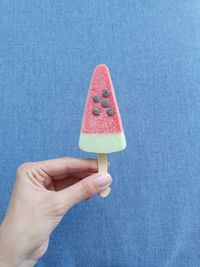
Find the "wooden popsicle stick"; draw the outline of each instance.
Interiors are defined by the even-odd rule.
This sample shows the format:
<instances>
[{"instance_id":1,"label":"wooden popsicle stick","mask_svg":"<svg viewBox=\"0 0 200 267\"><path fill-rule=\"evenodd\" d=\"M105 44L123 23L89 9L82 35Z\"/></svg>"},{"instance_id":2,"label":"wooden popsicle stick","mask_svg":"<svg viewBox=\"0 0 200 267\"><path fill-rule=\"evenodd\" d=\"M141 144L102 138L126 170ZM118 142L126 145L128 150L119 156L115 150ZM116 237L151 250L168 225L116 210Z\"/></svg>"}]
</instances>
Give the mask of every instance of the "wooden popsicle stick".
<instances>
[{"instance_id":1,"label":"wooden popsicle stick","mask_svg":"<svg viewBox=\"0 0 200 267\"><path fill-rule=\"evenodd\" d=\"M106 154L104 154L100 153L100 155L99 153L97 157L98 163L98 172L101 173L107 173L107 158ZM110 187L106 187L106 188L102 190L99 194L101 197L107 197L109 194L111 190Z\"/></svg>"}]
</instances>

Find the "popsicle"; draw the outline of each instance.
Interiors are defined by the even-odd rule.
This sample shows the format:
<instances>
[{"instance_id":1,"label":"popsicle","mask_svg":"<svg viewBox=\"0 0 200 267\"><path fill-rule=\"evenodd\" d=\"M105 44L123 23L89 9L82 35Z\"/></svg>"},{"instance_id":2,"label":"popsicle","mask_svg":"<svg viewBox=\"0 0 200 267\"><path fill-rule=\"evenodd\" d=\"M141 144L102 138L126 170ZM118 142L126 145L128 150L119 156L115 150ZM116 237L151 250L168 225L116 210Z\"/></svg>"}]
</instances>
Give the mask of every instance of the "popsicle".
<instances>
[{"instance_id":1,"label":"popsicle","mask_svg":"<svg viewBox=\"0 0 200 267\"><path fill-rule=\"evenodd\" d=\"M79 145L80 149L87 152L91 152L98 153L97 159L98 161L98 172L107 172L107 159L106 154L123 150L126 146L126 141L122 124L119 110L116 98L114 89L108 67L104 64L99 64L95 69L91 80L87 98L83 117L81 131L79 141ZM102 197L106 197L110 193L110 188L108 187L99 193Z\"/></svg>"}]
</instances>

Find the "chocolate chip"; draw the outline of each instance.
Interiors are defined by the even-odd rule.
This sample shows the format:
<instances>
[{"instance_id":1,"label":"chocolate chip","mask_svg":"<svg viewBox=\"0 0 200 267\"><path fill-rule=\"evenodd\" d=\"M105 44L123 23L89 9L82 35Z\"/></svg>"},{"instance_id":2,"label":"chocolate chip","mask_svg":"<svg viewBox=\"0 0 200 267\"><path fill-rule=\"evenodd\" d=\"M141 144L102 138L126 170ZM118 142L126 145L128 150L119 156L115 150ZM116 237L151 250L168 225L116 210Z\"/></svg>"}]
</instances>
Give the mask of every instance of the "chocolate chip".
<instances>
[{"instance_id":1,"label":"chocolate chip","mask_svg":"<svg viewBox=\"0 0 200 267\"><path fill-rule=\"evenodd\" d=\"M109 97L110 93L108 90L109 89L106 89L104 90L102 95L104 96L102 97Z\"/></svg>"},{"instance_id":2,"label":"chocolate chip","mask_svg":"<svg viewBox=\"0 0 200 267\"><path fill-rule=\"evenodd\" d=\"M101 101L101 106L105 108L109 107L110 105L109 101L106 99L105 99Z\"/></svg>"},{"instance_id":3,"label":"chocolate chip","mask_svg":"<svg viewBox=\"0 0 200 267\"><path fill-rule=\"evenodd\" d=\"M100 101L100 97L98 95L94 95L93 98L93 100L95 103L99 103Z\"/></svg>"},{"instance_id":4,"label":"chocolate chip","mask_svg":"<svg viewBox=\"0 0 200 267\"><path fill-rule=\"evenodd\" d=\"M113 116L114 114L114 110L111 108L109 108L109 110L108 108L106 112L108 116Z\"/></svg>"},{"instance_id":5,"label":"chocolate chip","mask_svg":"<svg viewBox=\"0 0 200 267\"><path fill-rule=\"evenodd\" d=\"M100 115L101 110L100 109L100 108L95 107L94 109L93 107L92 113L96 116Z\"/></svg>"}]
</instances>

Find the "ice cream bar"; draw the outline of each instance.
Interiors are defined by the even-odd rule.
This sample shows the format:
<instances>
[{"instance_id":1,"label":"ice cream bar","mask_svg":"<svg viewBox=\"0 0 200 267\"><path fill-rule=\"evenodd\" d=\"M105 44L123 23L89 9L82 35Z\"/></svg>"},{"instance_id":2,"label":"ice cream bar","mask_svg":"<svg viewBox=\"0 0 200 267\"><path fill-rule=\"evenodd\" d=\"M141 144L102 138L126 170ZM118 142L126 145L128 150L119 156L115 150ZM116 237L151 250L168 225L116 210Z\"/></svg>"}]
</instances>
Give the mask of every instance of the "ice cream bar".
<instances>
[{"instance_id":1,"label":"ice cream bar","mask_svg":"<svg viewBox=\"0 0 200 267\"><path fill-rule=\"evenodd\" d=\"M84 151L89 152L93 152L98 153L98 172L105 173L107 172L107 163L106 154L122 150L126 147L126 142L123 128L113 86L109 71L107 66L103 64L96 66L91 80L85 108L83 118L79 142L79 147ZM106 197L110 191L110 187L108 187L99 193L102 197Z\"/></svg>"},{"instance_id":2,"label":"ice cream bar","mask_svg":"<svg viewBox=\"0 0 200 267\"><path fill-rule=\"evenodd\" d=\"M121 120L118 106L113 86L108 67L103 64L96 66L91 80L85 108L84 113L82 124L80 137L79 142L79 146L81 150L89 152L102 153L109 153L118 151L123 150L126 146L126 142L123 128Z\"/></svg>"}]
</instances>

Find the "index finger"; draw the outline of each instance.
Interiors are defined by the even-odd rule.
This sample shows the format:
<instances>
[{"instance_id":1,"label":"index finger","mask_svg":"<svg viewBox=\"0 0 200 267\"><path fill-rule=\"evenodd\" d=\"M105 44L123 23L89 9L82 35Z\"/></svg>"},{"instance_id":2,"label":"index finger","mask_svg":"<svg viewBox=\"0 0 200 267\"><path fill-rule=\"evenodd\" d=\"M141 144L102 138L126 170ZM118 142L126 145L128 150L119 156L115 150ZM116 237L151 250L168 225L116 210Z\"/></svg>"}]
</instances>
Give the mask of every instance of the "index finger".
<instances>
[{"instance_id":1,"label":"index finger","mask_svg":"<svg viewBox=\"0 0 200 267\"><path fill-rule=\"evenodd\" d=\"M44 172L50 176L55 176L62 175L70 173L87 172L93 172L97 171L97 160L95 159L89 159L77 158L65 157L63 158L59 158L53 159L37 162L37 164Z\"/></svg>"}]
</instances>

